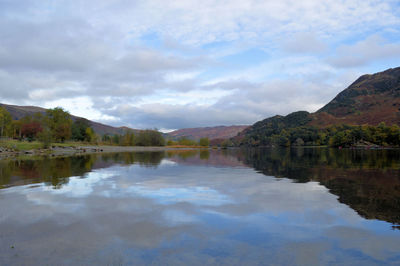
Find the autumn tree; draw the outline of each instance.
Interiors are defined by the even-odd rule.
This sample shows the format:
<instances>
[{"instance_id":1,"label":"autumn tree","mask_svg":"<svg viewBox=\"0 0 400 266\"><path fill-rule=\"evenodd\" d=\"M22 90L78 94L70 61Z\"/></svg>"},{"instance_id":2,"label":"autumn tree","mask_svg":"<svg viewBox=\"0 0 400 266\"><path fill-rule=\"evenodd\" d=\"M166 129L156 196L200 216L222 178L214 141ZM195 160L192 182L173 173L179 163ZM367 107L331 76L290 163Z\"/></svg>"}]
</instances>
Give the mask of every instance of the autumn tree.
<instances>
[{"instance_id":1,"label":"autumn tree","mask_svg":"<svg viewBox=\"0 0 400 266\"><path fill-rule=\"evenodd\" d=\"M21 133L23 137L25 137L30 141L34 140L37 136L39 133L43 131L42 125L39 122L35 121L31 121L33 122L23 124L21 128Z\"/></svg>"},{"instance_id":2,"label":"autumn tree","mask_svg":"<svg viewBox=\"0 0 400 266\"><path fill-rule=\"evenodd\" d=\"M57 107L53 109L49 109L46 111L47 121L47 125L49 128L55 140L63 142L71 137L71 129L72 121L69 113L62 108L58 107Z\"/></svg>"}]
</instances>

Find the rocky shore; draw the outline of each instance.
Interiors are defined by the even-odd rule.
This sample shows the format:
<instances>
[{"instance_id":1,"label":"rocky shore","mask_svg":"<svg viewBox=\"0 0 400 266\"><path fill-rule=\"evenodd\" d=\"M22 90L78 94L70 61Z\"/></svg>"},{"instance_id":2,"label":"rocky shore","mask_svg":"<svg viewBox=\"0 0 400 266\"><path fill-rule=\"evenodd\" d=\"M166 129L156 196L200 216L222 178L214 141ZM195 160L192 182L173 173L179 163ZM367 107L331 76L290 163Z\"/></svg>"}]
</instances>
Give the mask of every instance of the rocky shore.
<instances>
[{"instance_id":1,"label":"rocky shore","mask_svg":"<svg viewBox=\"0 0 400 266\"><path fill-rule=\"evenodd\" d=\"M0 147L0 159L4 158L20 156L25 155L36 155L38 156L43 155L54 156L77 155L81 154L102 153L125 152L156 151L160 151L181 149L183 148L164 147L152 147L130 146L101 146L85 145L83 146L53 146L47 149L38 149L18 151L12 149Z\"/></svg>"}]
</instances>

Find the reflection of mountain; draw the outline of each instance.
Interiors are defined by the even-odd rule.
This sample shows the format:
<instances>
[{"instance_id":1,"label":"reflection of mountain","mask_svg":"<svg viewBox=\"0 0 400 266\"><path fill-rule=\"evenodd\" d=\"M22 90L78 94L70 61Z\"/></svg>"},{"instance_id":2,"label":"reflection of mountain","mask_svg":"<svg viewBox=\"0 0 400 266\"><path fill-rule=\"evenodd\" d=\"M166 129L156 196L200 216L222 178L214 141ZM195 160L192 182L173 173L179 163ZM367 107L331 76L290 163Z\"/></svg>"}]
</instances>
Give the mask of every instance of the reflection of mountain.
<instances>
[{"instance_id":1,"label":"reflection of mountain","mask_svg":"<svg viewBox=\"0 0 400 266\"><path fill-rule=\"evenodd\" d=\"M187 150L156 152L117 153L57 158L41 158L25 160L7 160L0 161L0 189L14 186L38 183L44 183L55 188L59 188L68 183L71 176L86 177L86 173L97 169L110 167L115 164L124 165L138 164L144 167L157 167L165 159L184 165L196 166L196 165L231 168L236 167L251 166L263 174L280 178L288 178L298 182L316 181L328 188L330 192L338 196L338 200L354 209L365 218L383 220L400 225L400 152L395 150L377 150L373 151L361 150L348 150L326 149L260 149L238 150Z\"/></svg>"},{"instance_id":2,"label":"reflection of mountain","mask_svg":"<svg viewBox=\"0 0 400 266\"><path fill-rule=\"evenodd\" d=\"M285 177L300 182L316 181L325 186L334 194L338 196L340 202L348 205L365 218L384 220L393 223L400 223L400 152L395 150L380 150L376 151L356 150L310 149L268 149L264 150L245 150L240 159L264 174L279 177Z\"/></svg>"},{"instance_id":3,"label":"reflection of mountain","mask_svg":"<svg viewBox=\"0 0 400 266\"><path fill-rule=\"evenodd\" d=\"M183 165L204 165L218 167L232 167L245 166L245 164L237 159L236 154L237 154L236 150L222 150L224 151L216 150L183 150L179 151L167 151L166 155L169 160L176 162Z\"/></svg>"}]
</instances>

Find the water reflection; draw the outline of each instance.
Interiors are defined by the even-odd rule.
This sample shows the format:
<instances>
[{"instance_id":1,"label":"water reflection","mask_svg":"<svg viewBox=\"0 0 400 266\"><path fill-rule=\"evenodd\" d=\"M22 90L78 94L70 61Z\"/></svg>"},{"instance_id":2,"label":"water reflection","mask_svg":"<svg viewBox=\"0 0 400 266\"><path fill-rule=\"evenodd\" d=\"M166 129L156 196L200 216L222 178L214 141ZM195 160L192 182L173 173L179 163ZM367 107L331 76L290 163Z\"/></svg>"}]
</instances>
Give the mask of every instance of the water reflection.
<instances>
[{"instance_id":1,"label":"water reflection","mask_svg":"<svg viewBox=\"0 0 400 266\"><path fill-rule=\"evenodd\" d=\"M372 151L362 150L312 149L298 148L300 149L259 149L237 150L184 150L160 152L149 152L98 154L61 158L41 157L22 160L6 160L0 161L0 188L6 188L12 186L39 183L43 183L57 190L69 182L70 177L77 176L85 178L85 174L96 169L106 168L115 164L126 165L137 164L144 167L156 168L165 158L164 163L173 162L185 165L208 165L224 167L239 167L247 165L266 175L275 177L292 179L296 182L305 182L316 181L328 188L332 194L339 195L339 201L348 205L365 218L383 220L396 224L400 224L400 152L396 150L376 150Z\"/></svg>"},{"instance_id":2,"label":"water reflection","mask_svg":"<svg viewBox=\"0 0 400 266\"><path fill-rule=\"evenodd\" d=\"M328 188L332 194L339 195L339 201L348 205L364 217L370 219L377 219L399 224L400 220L400 150L349 150L327 149L262 149L260 150L245 150L241 156L241 160L266 175L289 178L299 182L305 182L316 181Z\"/></svg>"},{"instance_id":3,"label":"water reflection","mask_svg":"<svg viewBox=\"0 0 400 266\"><path fill-rule=\"evenodd\" d=\"M84 177L84 174L95 169L106 168L116 164L127 165L138 164L144 167L155 167L160 164L164 156L164 152L138 152L134 153L125 153L95 154L66 157L35 157L22 159L0 160L0 188L4 188L12 186L39 183L45 183L46 185L53 186L54 189L60 188L63 184L67 184L70 176L79 176Z\"/></svg>"},{"instance_id":4,"label":"water reflection","mask_svg":"<svg viewBox=\"0 0 400 266\"><path fill-rule=\"evenodd\" d=\"M400 263L400 230L392 230L399 221L399 154L394 151L343 151L323 149L283 150L190 150L92 155L73 157L1 161L0 220L0 264L28 264L121 265L160 264L164 265L197 264L239 265L266 264L301 265L334 264L371 265Z\"/></svg>"}]
</instances>

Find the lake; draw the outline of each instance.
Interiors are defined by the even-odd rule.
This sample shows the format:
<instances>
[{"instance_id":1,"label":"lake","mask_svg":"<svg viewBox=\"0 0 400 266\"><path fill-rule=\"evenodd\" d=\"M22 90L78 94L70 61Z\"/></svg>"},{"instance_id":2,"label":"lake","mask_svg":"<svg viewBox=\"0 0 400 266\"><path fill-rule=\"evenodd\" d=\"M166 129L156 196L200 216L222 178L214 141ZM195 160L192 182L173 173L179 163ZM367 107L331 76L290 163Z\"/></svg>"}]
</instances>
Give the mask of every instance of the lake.
<instances>
[{"instance_id":1,"label":"lake","mask_svg":"<svg viewBox=\"0 0 400 266\"><path fill-rule=\"evenodd\" d=\"M367 150L305 149L264 149L190 150L104 154L57 158L48 157L19 159L5 159L0 161L0 265L240 265L400 265L400 150Z\"/></svg>"}]
</instances>

